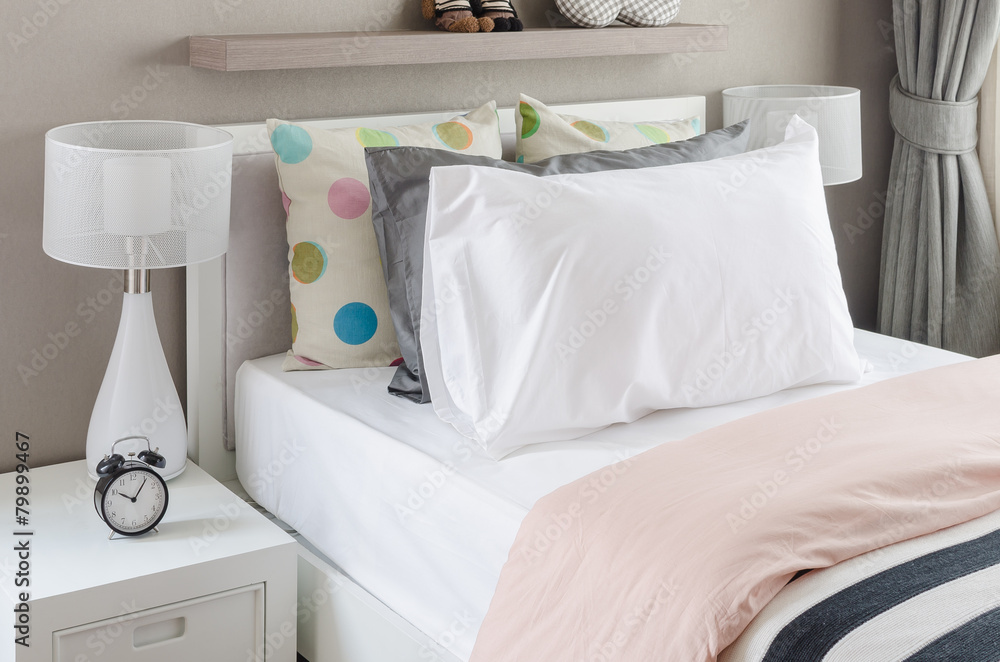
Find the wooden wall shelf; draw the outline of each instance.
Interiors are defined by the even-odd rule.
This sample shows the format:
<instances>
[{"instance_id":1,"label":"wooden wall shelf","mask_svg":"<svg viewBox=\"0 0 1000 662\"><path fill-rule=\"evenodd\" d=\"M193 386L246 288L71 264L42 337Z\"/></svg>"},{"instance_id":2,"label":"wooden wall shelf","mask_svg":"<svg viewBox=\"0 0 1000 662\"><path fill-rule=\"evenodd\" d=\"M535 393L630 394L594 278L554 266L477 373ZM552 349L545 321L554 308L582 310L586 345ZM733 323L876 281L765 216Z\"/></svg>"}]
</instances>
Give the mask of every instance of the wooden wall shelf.
<instances>
[{"instance_id":1,"label":"wooden wall shelf","mask_svg":"<svg viewBox=\"0 0 1000 662\"><path fill-rule=\"evenodd\" d=\"M728 27L723 25L674 24L660 28L636 28L617 26L600 29L568 28L538 28L516 33L458 34L437 31L395 31L376 33L354 32L244 35L194 36L189 37L191 66L222 71L243 71L310 68L491 61L723 51L728 48Z\"/></svg>"}]
</instances>

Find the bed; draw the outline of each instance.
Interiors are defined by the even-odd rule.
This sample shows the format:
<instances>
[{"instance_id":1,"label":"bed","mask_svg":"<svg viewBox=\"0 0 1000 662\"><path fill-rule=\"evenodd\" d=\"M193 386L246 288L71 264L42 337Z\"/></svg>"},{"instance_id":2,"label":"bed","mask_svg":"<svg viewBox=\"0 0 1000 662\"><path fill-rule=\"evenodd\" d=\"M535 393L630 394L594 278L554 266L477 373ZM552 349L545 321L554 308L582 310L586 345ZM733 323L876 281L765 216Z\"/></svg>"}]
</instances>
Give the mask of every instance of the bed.
<instances>
[{"instance_id":1,"label":"bed","mask_svg":"<svg viewBox=\"0 0 1000 662\"><path fill-rule=\"evenodd\" d=\"M566 484L655 448L757 413L913 373L968 361L968 357L858 330L852 342L867 366L860 383L804 386L719 406L658 411L631 423L614 425L577 439L531 445L497 461L434 414L434 410L387 393L395 369L382 367L290 372L282 371L290 322L284 216L266 129L259 124L225 127L235 134L231 247L225 260L188 268L189 454L216 477L226 480L295 532L301 543L299 571L299 652L312 662L344 660L468 660L509 552L524 519L539 500ZM720 659L728 661L760 659L778 632L807 605L837 593L841 584L818 572L793 581ZM916 538L840 564L841 571L867 577L943 547L990 533L1000 524L984 518L954 530ZM576 105L558 111L581 116L632 121L697 116L703 125L704 101L700 96ZM420 121L444 121L451 113L316 121L316 127L387 126ZM515 116L509 108L499 114L506 156L510 155ZM956 614L949 623L957 626L980 614ZM850 644L863 651L867 638Z\"/></svg>"}]
</instances>

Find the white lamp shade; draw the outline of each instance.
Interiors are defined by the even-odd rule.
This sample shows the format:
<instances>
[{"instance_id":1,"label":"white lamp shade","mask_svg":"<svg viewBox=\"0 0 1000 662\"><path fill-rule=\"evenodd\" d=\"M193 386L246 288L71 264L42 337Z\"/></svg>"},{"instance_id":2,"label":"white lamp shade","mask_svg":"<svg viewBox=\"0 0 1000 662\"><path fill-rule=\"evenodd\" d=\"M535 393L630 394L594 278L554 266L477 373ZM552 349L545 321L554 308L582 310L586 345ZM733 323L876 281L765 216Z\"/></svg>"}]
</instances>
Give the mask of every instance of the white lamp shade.
<instances>
[{"instance_id":1,"label":"white lamp shade","mask_svg":"<svg viewBox=\"0 0 1000 662\"><path fill-rule=\"evenodd\" d=\"M104 207L104 228L106 233L124 236L143 236L163 233L170 230L171 212L171 163L168 158L152 156L115 157L103 161Z\"/></svg>"},{"instance_id":2,"label":"white lamp shade","mask_svg":"<svg viewBox=\"0 0 1000 662\"><path fill-rule=\"evenodd\" d=\"M816 129L819 136L819 147L824 185L848 183L862 177L862 156L860 90L848 87L799 85L761 85L731 88L723 91L724 124L728 126L744 120L750 120L748 149L752 150L774 145L782 141L789 119L797 114Z\"/></svg>"},{"instance_id":3,"label":"white lamp shade","mask_svg":"<svg viewBox=\"0 0 1000 662\"><path fill-rule=\"evenodd\" d=\"M225 253L228 244L232 161L232 136L221 129L177 122L147 121L77 123L52 129L46 134L43 248L49 256L71 264L116 269L151 269L180 266L209 260Z\"/></svg>"}]
</instances>

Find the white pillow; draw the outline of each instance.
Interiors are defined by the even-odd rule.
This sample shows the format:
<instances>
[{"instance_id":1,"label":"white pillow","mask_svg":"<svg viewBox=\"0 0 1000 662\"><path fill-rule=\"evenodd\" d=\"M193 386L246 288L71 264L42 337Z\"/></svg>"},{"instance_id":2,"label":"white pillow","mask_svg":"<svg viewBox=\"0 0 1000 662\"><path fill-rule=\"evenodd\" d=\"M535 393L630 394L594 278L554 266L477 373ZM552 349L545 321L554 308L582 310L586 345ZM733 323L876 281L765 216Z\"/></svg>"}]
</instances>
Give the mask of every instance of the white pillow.
<instances>
[{"instance_id":1,"label":"white pillow","mask_svg":"<svg viewBox=\"0 0 1000 662\"><path fill-rule=\"evenodd\" d=\"M853 326L844 296L824 195L815 129L795 117L781 145L710 162L540 178L493 168L458 166L432 169L426 231L423 305L420 332L430 393L438 415L498 459L527 444L575 438L614 423L633 421L657 409L708 406L762 396L787 388L828 381L858 381L863 367L853 345Z\"/></svg>"}]
</instances>

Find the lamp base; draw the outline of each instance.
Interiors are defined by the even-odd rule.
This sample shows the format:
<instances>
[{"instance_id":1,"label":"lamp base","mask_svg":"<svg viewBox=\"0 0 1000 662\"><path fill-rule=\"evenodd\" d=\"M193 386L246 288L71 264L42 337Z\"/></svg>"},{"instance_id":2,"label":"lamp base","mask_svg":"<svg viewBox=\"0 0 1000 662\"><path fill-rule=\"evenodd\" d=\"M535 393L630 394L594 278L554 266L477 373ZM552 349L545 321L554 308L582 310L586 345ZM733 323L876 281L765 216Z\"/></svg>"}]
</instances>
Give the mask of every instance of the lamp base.
<instances>
[{"instance_id":1,"label":"lamp base","mask_svg":"<svg viewBox=\"0 0 1000 662\"><path fill-rule=\"evenodd\" d=\"M96 465L109 451L114 440L131 435L143 435L149 438L150 445L166 458L166 467L157 470L166 480L178 475L185 469L187 457L187 432L181 404L167 365L155 324L151 291L140 293L125 293L118 333L106 373L91 417L87 438L86 463L90 477L97 479ZM136 440L120 444L115 451L125 455L147 448L145 442Z\"/></svg>"}]
</instances>

